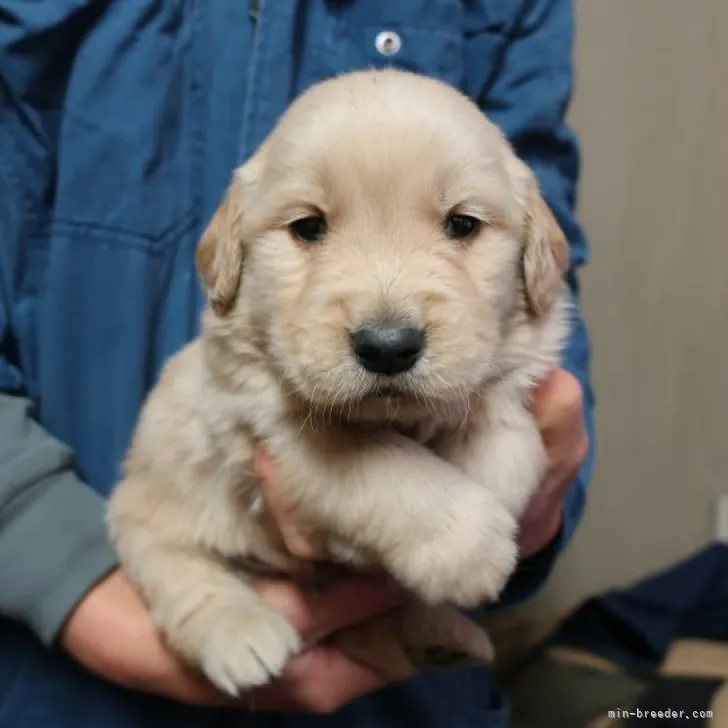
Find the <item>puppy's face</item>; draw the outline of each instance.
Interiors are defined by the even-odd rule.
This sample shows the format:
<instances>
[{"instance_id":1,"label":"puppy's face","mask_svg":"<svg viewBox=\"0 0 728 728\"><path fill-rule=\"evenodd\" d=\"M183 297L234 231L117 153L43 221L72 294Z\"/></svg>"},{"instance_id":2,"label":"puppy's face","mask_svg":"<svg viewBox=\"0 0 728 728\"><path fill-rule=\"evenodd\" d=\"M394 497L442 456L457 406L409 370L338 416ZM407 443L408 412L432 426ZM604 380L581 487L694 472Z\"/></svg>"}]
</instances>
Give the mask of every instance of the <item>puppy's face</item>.
<instances>
[{"instance_id":1,"label":"puppy's face","mask_svg":"<svg viewBox=\"0 0 728 728\"><path fill-rule=\"evenodd\" d=\"M355 411L361 402L448 401L465 398L502 367L499 355L513 327L546 315L558 296L567 256L564 238L539 195L532 173L516 158L498 130L462 95L438 82L398 71L351 74L319 85L295 102L255 156L237 172L225 199L206 232L198 252L198 265L213 306L230 336L252 324L279 375L310 404Z\"/></svg>"}]
</instances>

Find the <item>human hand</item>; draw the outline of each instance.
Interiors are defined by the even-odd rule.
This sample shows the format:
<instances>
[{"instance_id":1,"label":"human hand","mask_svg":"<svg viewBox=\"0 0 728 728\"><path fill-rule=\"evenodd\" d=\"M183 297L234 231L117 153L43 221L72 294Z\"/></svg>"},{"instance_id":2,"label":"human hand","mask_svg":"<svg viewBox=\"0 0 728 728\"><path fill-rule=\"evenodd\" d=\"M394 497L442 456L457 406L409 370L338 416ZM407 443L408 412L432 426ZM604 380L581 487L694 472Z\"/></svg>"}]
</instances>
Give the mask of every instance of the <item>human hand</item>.
<instances>
[{"instance_id":1,"label":"human hand","mask_svg":"<svg viewBox=\"0 0 728 728\"><path fill-rule=\"evenodd\" d=\"M344 578L314 596L303 594L287 581L264 581L257 586L263 598L281 612L301 634L305 643L316 645L289 663L280 679L267 686L250 692L237 702L219 692L194 670L187 666L169 650L153 624L145 606L122 572L117 569L90 591L70 616L60 634L60 645L78 662L90 671L110 681L135 690L157 694L183 702L201 705L229 705L270 710L292 710L317 713L330 712L356 697L384 685L388 681L375 671L353 662L337 651L317 643L333 633L393 608L403 601L402 593L381 579L358 577Z\"/></svg>"},{"instance_id":2,"label":"human hand","mask_svg":"<svg viewBox=\"0 0 728 728\"><path fill-rule=\"evenodd\" d=\"M289 711L322 714L332 713L360 696L373 692L394 682L394 678L347 656L339 649L326 643L326 638L349 627L353 627L403 604L406 600L405 592L391 581L379 576L341 576L322 593L304 595L286 582L268 582L260 586L260 592L268 602L274 604L298 630L308 648L289 662L279 679L250 693L246 698L247 705L254 710Z\"/></svg>"},{"instance_id":3,"label":"human hand","mask_svg":"<svg viewBox=\"0 0 728 728\"><path fill-rule=\"evenodd\" d=\"M557 534L561 526L563 515L563 497L574 479L587 454L589 443L583 419L583 394L581 386L577 379L564 369L556 369L537 386L532 395L531 410L536 419L548 457L547 473L538 491L527 508L520 522L519 551L521 559L532 556L545 547Z\"/></svg>"}]
</instances>

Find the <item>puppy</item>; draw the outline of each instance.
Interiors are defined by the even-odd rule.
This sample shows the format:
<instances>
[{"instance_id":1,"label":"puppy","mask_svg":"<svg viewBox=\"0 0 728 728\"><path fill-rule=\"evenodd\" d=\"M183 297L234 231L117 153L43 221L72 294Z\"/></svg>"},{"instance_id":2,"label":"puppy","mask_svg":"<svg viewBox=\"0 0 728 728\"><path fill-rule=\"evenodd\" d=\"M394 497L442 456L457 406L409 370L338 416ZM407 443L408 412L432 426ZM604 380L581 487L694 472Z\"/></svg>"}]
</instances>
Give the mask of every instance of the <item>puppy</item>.
<instances>
[{"instance_id":1,"label":"puppy","mask_svg":"<svg viewBox=\"0 0 728 728\"><path fill-rule=\"evenodd\" d=\"M492 656L486 634L456 610L495 600L516 565L516 522L544 474L545 454L537 428L524 403L531 386L557 363L568 326L564 278L568 247L531 174L500 133L466 97L444 83L402 71L355 72L318 84L295 101L251 159L237 171L198 248L197 267L208 294L201 335L170 360L143 407L118 487L109 501L108 526L123 567L140 592L170 646L231 695L274 678L302 646L296 631L251 587L255 573L285 574L309 584L319 568L287 553L267 518L251 463L255 444L264 444L275 459L283 497L296 512L311 542L332 562L354 569L383 568L414 594L412 606L340 636L339 643L357 657L402 676L440 659L451 665L468 655L487 660Z\"/></svg>"}]
</instances>

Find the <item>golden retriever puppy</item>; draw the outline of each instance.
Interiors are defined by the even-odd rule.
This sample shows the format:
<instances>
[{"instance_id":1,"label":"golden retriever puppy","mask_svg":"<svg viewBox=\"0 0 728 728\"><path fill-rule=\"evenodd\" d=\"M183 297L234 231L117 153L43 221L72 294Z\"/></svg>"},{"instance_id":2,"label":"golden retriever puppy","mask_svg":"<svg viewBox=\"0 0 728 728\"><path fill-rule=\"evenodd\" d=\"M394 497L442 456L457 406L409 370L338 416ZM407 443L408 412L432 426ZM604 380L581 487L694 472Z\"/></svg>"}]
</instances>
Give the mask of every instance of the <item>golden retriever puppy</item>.
<instances>
[{"instance_id":1,"label":"golden retriever puppy","mask_svg":"<svg viewBox=\"0 0 728 728\"><path fill-rule=\"evenodd\" d=\"M209 295L200 336L170 360L144 406L124 468L124 477L109 500L108 525L124 569L141 593L168 644L223 690L233 694L276 677L302 644L295 630L252 587L254 574L269 573L310 579L320 567L287 554L266 514L251 464L254 445L263 443L275 459L283 496L295 510L309 538L331 561L353 568L383 568L415 595L412 606L341 637L341 645L373 663L402 674L440 659L457 661L457 649L488 660L490 647L486 635L456 610L495 600L516 565L516 522L542 478L546 458L537 427L525 405L530 386L557 363L568 324L563 279L568 257L565 239L541 197L534 176L474 104L449 85L410 73L389 70L351 73L316 85L294 102L252 158L238 170L198 249L197 265Z\"/></svg>"}]
</instances>

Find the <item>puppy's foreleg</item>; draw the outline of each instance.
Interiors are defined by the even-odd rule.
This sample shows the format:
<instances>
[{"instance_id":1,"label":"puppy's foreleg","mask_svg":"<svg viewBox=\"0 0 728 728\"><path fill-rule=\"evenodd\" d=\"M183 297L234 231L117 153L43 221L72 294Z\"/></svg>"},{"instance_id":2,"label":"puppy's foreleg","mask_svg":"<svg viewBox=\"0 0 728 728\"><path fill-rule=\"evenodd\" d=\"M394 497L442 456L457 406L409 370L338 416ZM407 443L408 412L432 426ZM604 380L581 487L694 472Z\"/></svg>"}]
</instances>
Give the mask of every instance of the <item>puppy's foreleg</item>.
<instances>
[{"instance_id":1,"label":"puppy's foreleg","mask_svg":"<svg viewBox=\"0 0 728 728\"><path fill-rule=\"evenodd\" d=\"M300 638L292 626L276 611L261 599L243 575L233 572L222 561L191 546L166 542L156 535L152 523L140 523L126 518L114 508L113 503L109 515L110 532L124 570L149 608L153 621L171 648L187 662L202 671L211 682L224 692L236 696L246 689L266 683L279 674L288 661L300 648Z\"/></svg>"},{"instance_id":2,"label":"puppy's foreleg","mask_svg":"<svg viewBox=\"0 0 728 728\"><path fill-rule=\"evenodd\" d=\"M367 554L429 604L454 603L460 606L474 606L497 597L516 563L515 520L494 494L416 442L393 432L347 436L330 432L281 428L267 444L276 462L283 497L298 511L304 523L311 523Z\"/></svg>"}]
</instances>

